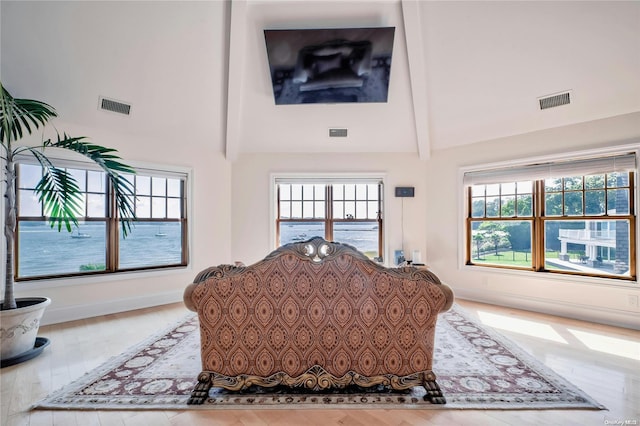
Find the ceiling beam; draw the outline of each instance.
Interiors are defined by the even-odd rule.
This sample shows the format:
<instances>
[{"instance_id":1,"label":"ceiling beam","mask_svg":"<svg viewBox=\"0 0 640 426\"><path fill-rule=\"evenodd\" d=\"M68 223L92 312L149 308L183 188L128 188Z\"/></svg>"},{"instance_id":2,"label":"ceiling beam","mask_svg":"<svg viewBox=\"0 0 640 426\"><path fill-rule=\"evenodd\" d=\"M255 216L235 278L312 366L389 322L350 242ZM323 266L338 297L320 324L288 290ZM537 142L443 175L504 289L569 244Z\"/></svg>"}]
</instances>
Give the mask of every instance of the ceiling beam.
<instances>
[{"instance_id":1,"label":"ceiling beam","mask_svg":"<svg viewBox=\"0 0 640 426\"><path fill-rule=\"evenodd\" d=\"M227 160L234 161L238 158L242 137L242 104L244 84L243 83L244 79L247 23L247 9L248 5L246 0L231 0L231 7L230 32L229 46L227 112L226 150L225 151Z\"/></svg>"},{"instance_id":2,"label":"ceiling beam","mask_svg":"<svg viewBox=\"0 0 640 426\"><path fill-rule=\"evenodd\" d=\"M431 148L429 130L428 91L426 85L427 70L425 58L425 47L422 35L422 30L420 10L420 2L415 0L401 0L404 25L408 64L411 88L412 102L417 141L417 148L420 159L426 160L430 158Z\"/></svg>"}]
</instances>

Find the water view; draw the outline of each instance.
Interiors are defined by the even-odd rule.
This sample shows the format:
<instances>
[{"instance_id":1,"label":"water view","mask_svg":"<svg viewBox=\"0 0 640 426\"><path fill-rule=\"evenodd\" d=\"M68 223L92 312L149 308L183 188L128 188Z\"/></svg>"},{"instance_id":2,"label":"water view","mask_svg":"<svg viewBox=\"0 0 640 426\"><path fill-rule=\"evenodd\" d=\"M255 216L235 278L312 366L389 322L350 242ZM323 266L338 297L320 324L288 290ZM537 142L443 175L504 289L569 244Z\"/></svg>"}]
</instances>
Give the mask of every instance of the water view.
<instances>
[{"instance_id":1,"label":"water view","mask_svg":"<svg viewBox=\"0 0 640 426\"><path fill-rule=\"evenodd\" d=\"M45 275L75 273L82 271L104 270L106 263L106 224L99 222L80 222L79 228L70 233L65 230L58 232L57 228L53 229L45 222L21 222L19 232L19 258L18 273L20 277L31 277ZM120 238L120 269L176 264L181 263L181 224L176 222L138 222L126 239Z\"/></svg>"},{"instance_id":2,"label":"water view","mask_svg":"<svg viewBox=\"0 0 640 426\"><path fill-rule=\"evenodd\" d=\"M366 223L349 222L343 223L338 222L334 224L334 240L338 242L349 244L361 251L371 258L378 256L378 226L372 222ZM295 222L291 223L282 223L280 233L280 244L286 244L292 242L304 241L315 236L319 236L324 238L325 232L324 222Z\"/></svg>"},{"instance_id":3,"label":"water view","mask_svg":"<svg viewBox=\"0 0 640 426\"><path fill-rule=\"evenodd\" d=\"M47 222L21 222L18 236L19 240L19 260L18 271L19 277L30 277L104 270L106 266L106 224L99 222L80 222L80 226L71 233L51 228ZM181 224L174 222L138 222L126 239L120 238L120 269L177 264L181 263ZM378 229L376 223L335 223L334 240L352 245L372 258L378 255ZM282 223L280 238L282 244L306 240L315 236L324 236L324 222Z\"/></svg>"}]
</instances>

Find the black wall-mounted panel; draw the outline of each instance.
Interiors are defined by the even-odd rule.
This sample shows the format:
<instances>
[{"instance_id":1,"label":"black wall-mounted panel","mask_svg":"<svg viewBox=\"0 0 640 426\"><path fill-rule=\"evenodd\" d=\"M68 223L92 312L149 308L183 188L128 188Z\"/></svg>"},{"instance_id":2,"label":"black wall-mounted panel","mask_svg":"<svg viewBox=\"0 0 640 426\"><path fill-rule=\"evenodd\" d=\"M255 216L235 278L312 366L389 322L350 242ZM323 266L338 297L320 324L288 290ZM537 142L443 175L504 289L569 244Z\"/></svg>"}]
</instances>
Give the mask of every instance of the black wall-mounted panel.
<instances>
[{"instance_id":1,"label":"black wall-mounted panel","mask_svg":"<svg viewBox=\"0 0 640 426\"><path fill-rule=\"evenodd\" d=\"M414 197L414 187L396 187L395 190L395 196L398 197Z\"/></svg>"}]
</instances>

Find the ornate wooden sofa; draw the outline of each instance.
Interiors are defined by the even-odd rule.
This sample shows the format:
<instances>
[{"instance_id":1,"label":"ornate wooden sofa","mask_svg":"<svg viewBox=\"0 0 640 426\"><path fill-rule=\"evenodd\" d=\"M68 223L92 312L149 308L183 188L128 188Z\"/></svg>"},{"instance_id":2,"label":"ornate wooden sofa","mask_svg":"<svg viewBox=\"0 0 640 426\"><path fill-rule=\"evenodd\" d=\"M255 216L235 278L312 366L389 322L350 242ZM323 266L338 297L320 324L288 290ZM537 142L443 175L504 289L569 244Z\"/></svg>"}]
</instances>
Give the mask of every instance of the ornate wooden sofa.
<instances>
[{"instance_id":1,"label":"ornate wooden sofa","mask_svg":"<svg viewBox=\"0 0 640 426\"><path fill-rule=\"evenodd\" d=\"M288 244L272 252L264 259L250 266L221 265L203 270L185 290L184 300L187 307L198 313L200 325L202 370L188 404L203 404L212 386L241 391L253 385L271 387L282 385L317 390L354 385L365 387L383 385L400 390L423 384L427 391L425 398L433 403L446 403L432 370L435 327L438 313L448 310L453 302L453 292L430 271L413 268L386 268L372 261L351 246L314 237L308 241Z\"/></svg>"}]
</instances>

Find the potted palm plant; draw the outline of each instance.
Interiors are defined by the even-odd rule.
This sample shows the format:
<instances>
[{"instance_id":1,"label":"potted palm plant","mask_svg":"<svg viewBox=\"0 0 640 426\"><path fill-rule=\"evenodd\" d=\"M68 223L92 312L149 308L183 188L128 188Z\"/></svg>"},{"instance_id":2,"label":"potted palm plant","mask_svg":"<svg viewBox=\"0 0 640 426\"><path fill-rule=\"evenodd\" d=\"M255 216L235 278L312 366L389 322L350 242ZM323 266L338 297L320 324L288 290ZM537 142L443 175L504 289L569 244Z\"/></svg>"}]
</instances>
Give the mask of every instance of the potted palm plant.
<instances>
[{"instance_id":1,"label":"potted palm plant","mask_svg":"<svg viewBox=\"0 0 640 426\"><path fill-rule=\"evenodd\" d=\"M4 298L1 303L0 317L1 333L0 357L4 366L27 359L34 350L40 319L45 309L52 301L48 298L16 298L14 294L14 255L17 222L16 187L16 162L20 156L33 156L42 167L42 177L35 189L51 227L70 232L79 225L77 218L81 213L81 196L76 180L63 168L58 168L46 154L51 150L65 150L74 152L96 163L105 173L112 186L118 214L122 224L122 230L124 237L129 233L135 216L133 206L133 187L123 174L135 173L133 169L120 161L116 150L89 143L86 137L72 137L66 134L44 140L35 146L25 144L22 139L44 126L57 115L56 110L46 103L34 100L13 98L0 82L0 135L4 168L3 180L5 185L3 226L6 243L5 262L5 273L3 278Z\"/></svg>"}]
</instances>

